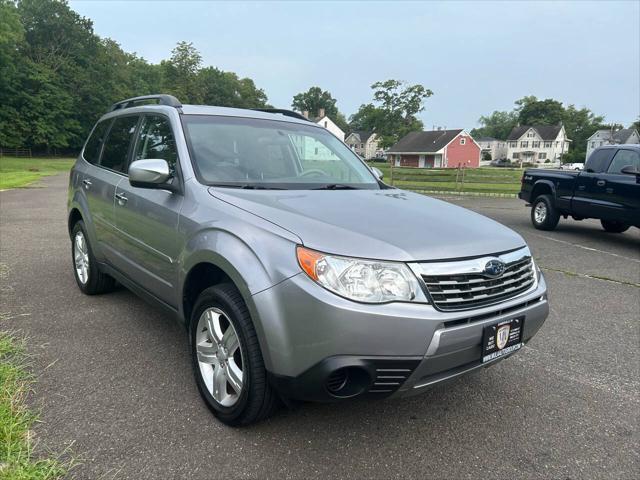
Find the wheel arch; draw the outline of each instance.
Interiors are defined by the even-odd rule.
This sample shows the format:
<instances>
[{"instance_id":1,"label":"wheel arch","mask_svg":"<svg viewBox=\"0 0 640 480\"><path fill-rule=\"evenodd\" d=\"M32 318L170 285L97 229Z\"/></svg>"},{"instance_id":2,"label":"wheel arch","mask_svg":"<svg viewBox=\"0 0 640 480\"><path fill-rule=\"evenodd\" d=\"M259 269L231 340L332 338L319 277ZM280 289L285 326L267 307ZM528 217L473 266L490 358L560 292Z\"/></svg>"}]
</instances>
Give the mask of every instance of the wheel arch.
<instances>
[{"instance_id":1,"label":"wheel arch","mask_svg":"<svg viewBox=\"0 0 640 480\"><path fill-rule=\"evenodd\" d=\"M79 208L75 207L74 207L69 211L68 218L68 231L70 236L75 225L78 221L83 220L83 218L82 213L81 213Z\"/></svg>"},{"instance_id":2,"label":"wheel arch","mask_svg":"<svg viewBox=\"0 0 640 480\"><path fill-rule=\"evenodd\" d=\"M555 198L556 191L555 189L555 185L551 182L547 180L539 180L534 184L531 195L531 203L533 203L537 197L541 195L548 194Z\"/></svg>"}]
</instances>

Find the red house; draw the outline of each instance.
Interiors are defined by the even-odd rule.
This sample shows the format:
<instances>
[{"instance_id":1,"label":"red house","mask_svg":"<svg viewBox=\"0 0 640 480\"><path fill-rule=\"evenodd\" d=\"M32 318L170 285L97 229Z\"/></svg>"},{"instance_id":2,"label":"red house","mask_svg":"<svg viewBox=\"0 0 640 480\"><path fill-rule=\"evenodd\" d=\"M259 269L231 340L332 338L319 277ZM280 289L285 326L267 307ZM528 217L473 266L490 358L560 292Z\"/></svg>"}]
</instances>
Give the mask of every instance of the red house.
<instances>
[{"instance_id":1,"label":"red house","mask_svg":"<svg viewBox=\"0 0 640 480\"><path fill-rule=\"evenodd\" d=\"M411 132L390 148L387 153L387 157L395 166L425 168L455 168L459 167L476 168L480 166L481 148L472 137L462 129L454 130L441 130L417 132Z\"/></svg>"}]
</instances>

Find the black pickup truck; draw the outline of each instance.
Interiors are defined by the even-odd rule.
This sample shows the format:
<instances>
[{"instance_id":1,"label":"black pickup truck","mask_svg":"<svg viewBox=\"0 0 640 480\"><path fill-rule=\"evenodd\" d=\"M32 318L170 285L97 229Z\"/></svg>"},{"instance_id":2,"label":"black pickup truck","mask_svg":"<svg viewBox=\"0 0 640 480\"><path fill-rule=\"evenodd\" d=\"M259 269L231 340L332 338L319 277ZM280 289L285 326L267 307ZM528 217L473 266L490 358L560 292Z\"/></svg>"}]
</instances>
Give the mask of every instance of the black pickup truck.
<instances>
[{"instance_id":1,"label":"black pickup truck","mask_svg":"<svg viewBox=\"0 0 640 480\"><path fill-rule=\"evenodd\" d=\"M586 163L583 171L577 172L543 169L526 169L523 175L519 198L531 205L531 220L535 228L543 230L552 230L556 227L561 216L565 218L569 216L576 220L591 218L599 219L604 229L609 232L622 233L632 226L640 228L640 145L625 145L601 146L591 154Z\"/></svg>"}]
</instances>

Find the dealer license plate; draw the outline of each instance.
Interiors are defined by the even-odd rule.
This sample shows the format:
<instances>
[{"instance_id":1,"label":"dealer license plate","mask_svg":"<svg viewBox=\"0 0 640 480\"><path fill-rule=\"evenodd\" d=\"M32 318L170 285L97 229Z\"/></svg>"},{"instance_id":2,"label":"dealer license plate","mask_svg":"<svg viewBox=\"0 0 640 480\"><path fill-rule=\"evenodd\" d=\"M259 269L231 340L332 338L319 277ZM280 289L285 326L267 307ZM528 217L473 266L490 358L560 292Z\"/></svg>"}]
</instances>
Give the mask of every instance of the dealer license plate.
<instances>
[{"instance_id":1,"label":"dealer license plate","mask_svg":"<svg viewBox=\"0 0 640 480\"><path fill-rule=\"evenodd\" d=\"M518 317L513 319L507 320L491 325L484 327L482 347L482 362L488 362L519 350L522 346L522 333L524 317Z\"/></svg>"}]
</instances>

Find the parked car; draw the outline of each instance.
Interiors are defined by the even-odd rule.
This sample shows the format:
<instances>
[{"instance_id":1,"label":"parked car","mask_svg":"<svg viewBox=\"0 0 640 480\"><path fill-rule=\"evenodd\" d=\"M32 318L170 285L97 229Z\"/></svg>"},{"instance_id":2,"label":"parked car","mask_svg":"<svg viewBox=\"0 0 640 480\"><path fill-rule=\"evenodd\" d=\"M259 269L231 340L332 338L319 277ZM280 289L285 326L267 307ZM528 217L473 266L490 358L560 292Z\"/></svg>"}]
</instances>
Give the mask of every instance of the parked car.
<instances>
[{"instance_id":1,"label":"parked car","mask_svg":"<svg viewBox=\"0 0 640 480\"><path fill-rule=\"evenodd\" d=\"M72 246L73 271L79 288L88 295L110 291L116 281L175 316L188 329L195 382L207 406L224 424L245 425L267 417L283 399L335 402L357 397L382 398L415 395L438 383L492 364L518 351L539 329L549 314L545 281L522 237L501 224L452 204L389 186L337 137L295 112L281 110L262 111L186 105L166 94L120 101L98 121L70 173L68 225Z\"/></svg>"},{"instance_id":2,"label":"parked car","mask_svg":"<svg viewBox=\"0 0 640 480\"><path fill-rule=\"evenodd\" d=\"M582 172L562 172L555 170L533 169L524 171L519 197L531 205L531 220L535 228L543 230L553 230L557 225L561 216L566 219L570 216L576 220L591 218L599 219L604 229L609 232L622 233L632 226L640 227L640 145L626 145L601 146L592 152Z\"/></svg>"},{"instance_id":3,"label":"parked car","mask_svg":"<svg viewBox=\"0 0 640 480\"><path fill-rule=\"evenodd\" d=\"M560 169L565 170L582 170L584 167L584 163L569 163L565 164L561 164Z\"/></svg>"},{"instance_id":4,"label":"parked car","mask_svg":"<svg viewBox=\"0 0 640 480\"><path fill-rule=\"evenodd\" d=\"M510 167L512 166L511 162L508 159L504 158L502 159L497 159L490 162L490 166L499 167Z\"/></svg>"}]
</instances>

